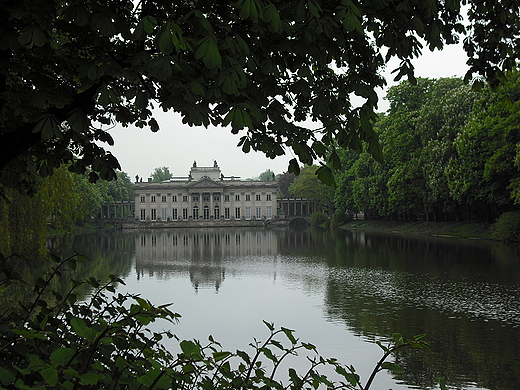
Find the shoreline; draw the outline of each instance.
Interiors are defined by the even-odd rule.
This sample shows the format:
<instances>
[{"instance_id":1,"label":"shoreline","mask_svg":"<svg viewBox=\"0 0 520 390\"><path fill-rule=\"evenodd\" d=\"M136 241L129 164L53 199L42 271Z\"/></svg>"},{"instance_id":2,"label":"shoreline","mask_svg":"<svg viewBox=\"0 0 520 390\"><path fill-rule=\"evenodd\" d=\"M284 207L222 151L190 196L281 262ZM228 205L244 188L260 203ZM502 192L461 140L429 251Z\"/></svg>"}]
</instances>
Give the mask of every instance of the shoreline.
<instances>
[{"instance_id":1,"label":"shoreline","mask_svg":"<svg viewBox=\"0 0 520 390\"><path fill-rule=\"evenodd\" d=\"M341 229L348 230L357 230L385 232L398 234L439 236L446 237L453 237L471 239L480 239L493 240L490 230L490 225L485 223L465 222L435 222L413 221L372 220L371 220L354 220L338 227Z\"/></svg>"}]
</instances>

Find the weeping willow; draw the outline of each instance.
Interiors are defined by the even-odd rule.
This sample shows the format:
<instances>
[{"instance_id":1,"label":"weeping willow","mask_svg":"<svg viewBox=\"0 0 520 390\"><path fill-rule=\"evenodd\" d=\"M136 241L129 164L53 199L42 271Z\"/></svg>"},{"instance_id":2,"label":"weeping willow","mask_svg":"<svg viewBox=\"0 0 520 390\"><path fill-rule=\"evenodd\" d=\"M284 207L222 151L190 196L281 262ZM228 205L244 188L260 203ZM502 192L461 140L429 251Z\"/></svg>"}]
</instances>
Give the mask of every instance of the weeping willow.
<instances>
[{"instance_id":1,"label":"weeping willow","mask_svg":"<svg viewBox=\"0 0 520 390\"><path fill-rule=\"evenodd\" d=\"M74 174L68 171L65 166L55 170L54 174L43 179L37 194L31 197L9 189L5 191L5 198L0 200L0 252L7 254L46 254L46 239L50 233L60 235L71 231L77 222L85 217L87 212L81 192L77 183L74 179Z\"/></svg>"}]
</instances>

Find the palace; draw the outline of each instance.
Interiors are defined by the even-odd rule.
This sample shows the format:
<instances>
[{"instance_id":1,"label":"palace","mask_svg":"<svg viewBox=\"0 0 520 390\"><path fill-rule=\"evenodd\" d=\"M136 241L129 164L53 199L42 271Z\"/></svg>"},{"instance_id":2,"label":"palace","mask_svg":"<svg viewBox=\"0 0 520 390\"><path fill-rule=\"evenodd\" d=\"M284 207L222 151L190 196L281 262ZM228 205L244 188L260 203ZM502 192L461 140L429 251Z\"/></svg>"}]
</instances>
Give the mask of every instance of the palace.
<instances>
[{"instance_id":1,"label":"palace","mask_svg":"<svg viewBox=\"0 0 520 390\"><path fill-rule=\"evenodd\" d=\"M254 223L272 219L276 217L277 198L277 181L261 181L241 180L237 177L225 177L222 173L215 160L214 165L210 167L197 167L197 162L193 163L188 176L184 177L175 177L170 180L161 182L152 182L150 178L145 182L136 182L134 187L135 195L135 220L142 222L181 225L191 222L202 225L232 224L234 222Z\"/></svg>"}]
</instances>

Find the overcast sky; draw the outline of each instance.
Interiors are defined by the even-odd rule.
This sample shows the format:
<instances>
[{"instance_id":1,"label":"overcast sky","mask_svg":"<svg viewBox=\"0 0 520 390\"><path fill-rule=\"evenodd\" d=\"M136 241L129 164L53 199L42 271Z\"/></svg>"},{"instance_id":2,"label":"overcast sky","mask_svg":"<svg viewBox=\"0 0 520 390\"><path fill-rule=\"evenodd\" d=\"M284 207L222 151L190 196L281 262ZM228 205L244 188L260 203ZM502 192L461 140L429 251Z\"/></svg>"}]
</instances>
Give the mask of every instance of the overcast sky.
<instances>
[{"instance_id":1,"label":"overcast sky","mask_svg":"<svg viewBox=\"0 0 520 390\"><path fill-rule=\"evenodd\" d=\"M118 159L123 170L133 179L138 175L146 180L156 167L167 166L175 176L186 176L195 160L198 166L213 166L213 161L216 160L225 176L239 176L244 179L257 177L261 172L270 169L276 174L286 172L289 160L294 157L290 154L271 160L260 153L252 152L245 155L237 145L241 135L232 135L229 128L217 128L191 127L183 125L179 115L175 113L164 113L157 109L156 117L161 128L159 132L153 133L148 129L114 127L110 132L116 143L113 147L106 146ZM457 76L462 78L467 70L465 54L460 45L447 47L441 52L427 52L420 58L415 60L416 77L436 78ZM380 91L379 113L388 109L388 102L382 99L386 92ZM392 78L390 72L395 66L389 65L386 73L388 84L392 86Z\"/></svg>"}]
</instances>

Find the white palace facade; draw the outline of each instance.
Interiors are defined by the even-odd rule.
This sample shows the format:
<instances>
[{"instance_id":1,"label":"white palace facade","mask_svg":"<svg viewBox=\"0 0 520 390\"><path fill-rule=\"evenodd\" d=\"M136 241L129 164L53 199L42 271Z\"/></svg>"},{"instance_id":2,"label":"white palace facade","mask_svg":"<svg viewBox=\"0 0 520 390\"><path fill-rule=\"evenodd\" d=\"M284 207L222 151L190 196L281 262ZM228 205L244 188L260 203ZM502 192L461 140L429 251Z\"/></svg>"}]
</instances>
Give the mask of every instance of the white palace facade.
<instances>
[{"instance_id":1,"label":"white palace facade","mask_svg":"<svg viewBox=\"0 0 520 390\"><path fill-rule=\"evenodd\" d=\"M276 181L260 181L242 180L236 177L224 177L216 161L212 167L198 167L195 161L187 177L175 177L171 180L160 182L153 182L149 178L147 182L135 182L135 222L168 225L212 225L245 223L253 224L275 219L277 212L277 185Z\"/></svg>"}]
</instances>

